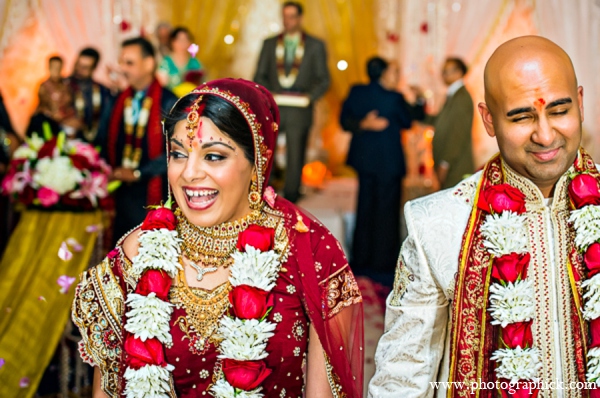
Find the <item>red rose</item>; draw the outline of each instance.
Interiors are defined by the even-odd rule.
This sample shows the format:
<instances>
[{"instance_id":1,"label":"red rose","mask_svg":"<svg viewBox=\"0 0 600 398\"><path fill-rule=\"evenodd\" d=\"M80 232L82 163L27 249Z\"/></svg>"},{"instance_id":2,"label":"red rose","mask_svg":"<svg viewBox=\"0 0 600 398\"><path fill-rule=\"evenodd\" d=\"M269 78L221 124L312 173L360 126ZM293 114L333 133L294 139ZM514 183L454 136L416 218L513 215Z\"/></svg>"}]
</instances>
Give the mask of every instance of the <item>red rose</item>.
<instances>
[{"instance_id":1,"label":"red rose","mask_svg":"<svg viewBox=\"0 0 600 398\"><path fill-rule=\"evenodd\" d=\"M165 228L169 230L174 230L176 226L176 219L173 212L169 209L165 207L161 207L149 211L142 225L141 226L141 230L149 230Z\"/></svg>"},{"instance_id":2,"label":"red rose","mask_svg":"<svg viewBox=\"0 0 600 398\"><path fill-rule=\"evenodd\" d=\"M135 293L146 296L152 292L156 293L156 296L162 300L166 301L172 282L171 277L166 272L152 269L146 271L140 278L135 290Z\"/></svg>"},{"instance_id":3,"label":"red rose","mask_svg":"<svg viewBox=\"0 0 600 398\"><path fill-rule=\"evenodd\" d=\"M480 194L478 202L478 207L482 210L487 212L500 213L507 210L518 214L521 214L525 212L525 196L522 192L508 184L501 184L486 188Z\"/></svg>"},{"instance_id":4,"label":"red rose","mask_svg":"<svg viewBox=\"0 0 600 398\"><path fill-rule=\"evenodd\" d=\"M76 154L70 155L70 157L74 167L80 170L89 170L93 167L89 161L86 157Z\"/></svg>"},{"instance_id":5,"label":"red rose","mask_svg":"<svg viewBox=\"0 0 600 398\"><path fill-rule=\"evenodd\" d=\"M232 306L232 315L242 319L260 319L265 315L269 307L274 306L274 299L272 294L264 290L246 285L239 285L229 292L229 299Z\"/></svg>"},{"instance_id":6,"label":"red rose","mask_svg":"<svg viewBox=\"0 0 600 398\"><path fill-rule=\"evenodd\" d=\"M223 360L222 366L222 370L227 381L235 388L247 391L255 389L273 372L265 366L264 361L240 361L227 358Z\"/></svg>"},{"instance_id":7,"label":"red rose","mask_svg":"<svg viewBox=\"0 0 600 398\"><path fill-rule=\"evenodd\" d=\"M596 347L600 347L600 318L597 318L590 321L589 322L589 332L591 341L589 346L588 349L594 348Z\"/></svg>"},{"instance_id":8,"label":"red rose","mask_svg":"<svg viewBox=\"0 0 600 398\"><path fill-rule=\"evenodd\" d=\"M51 157L52 156L57 143L57 138L55 137L49 140L50 141L45 142L38 152L38 154L37 158L40 159L47 157Z\"/></svg>"},{"instance_id":9,"label":"red rose","mask_svg":"<svg viewBox=\"0 0 600 398\"><path fill-rule=\"evenodd\" d=\"M164 349L162 344L157 338L148 339L144 342L140 339L128 334L126 338L124 348L127 354L127 365L132 368L137 369L149 364L154 365L163 366L163 367L167 365L164 355Z\"/></svg>"},{"instance_id":10,"label":"red rose","mask_svg":"<svg viewBox=\"0 0 600 398\"><path fill-rule=\"evenodd\" d=\"M531 388L531 381L521 381L514 384L509 381L511 380L503 379L499 379L500 385L508 385L507 389L501 389L502 398L537 398L539 394L539 388Z\"/></svg>"},{"instance_id":11,"label":"red rose","mask_svg":"<svg viewBox=\"0 0 600 398\"><path fill-rule=\"evenodd\" d=\"M32 204L36 196L36 192L35 191L32 187L28 185L23 190L19 195L19 201L25 205L28 206Z\"/></svg>"},{"instance_id":12,"label":"red rose","mask_svg":"<svg viewBox=\"0 0 600 398\"><path fill-rule=\"evenodd\" d=\"M568 188L571 200L576 209L589 205L600 205L600 192L596 178L588 174L579 174L573 178Z\"/></svg>"},{"instance_id":13,"label":"red rose","mask_svg":"<svg viewBox=\"0 0 600 398\"><path fill-rule=\"evenodd\" d=\"M250 245L256 249L264 252L272 249L274 245L274 238L275 232L273 228L269 228L263 227L253 224L240 234L238 238L237 249L240 251L244 252L246 245Z\"/></svg>"},{"instance_id":14,"label":"red rose","mask_svg":"<svg viewBox=\"0 0 600 398\"><path fill-rule=\"evenodd\" d=\"M494 257L492 268L492 277L500 281L514 282L518 279L524 279L527 275L527 268L530 261L530 253L520 254L512 253L495 258Z\"/></svg>"},{"instance_id":15,"label":"red rose","mask_svg":"<svg viewBox=\"0 0 600 398\"><path fill-rule=\"evenodd\" d=\"M586 251L584 255L584 262L587 267L589 271L588 278L590 278L599 272L600 272L600 244L596 242L590 245Z\"/></svg>"},{"instance_id":16,"label":"red rose","mask_svg":"<svg viewBox=\"0 0 600 398\"><path fill-rule=\"evenodd\" d=\"M505 327L501 329L502 333L502 339L505 344L510 348L515 348L519 346L523 348L531 347L533 344L533 340L531 328L532 320L527 322L520 322L509 324Z\"/></svg>"}]
</instances>

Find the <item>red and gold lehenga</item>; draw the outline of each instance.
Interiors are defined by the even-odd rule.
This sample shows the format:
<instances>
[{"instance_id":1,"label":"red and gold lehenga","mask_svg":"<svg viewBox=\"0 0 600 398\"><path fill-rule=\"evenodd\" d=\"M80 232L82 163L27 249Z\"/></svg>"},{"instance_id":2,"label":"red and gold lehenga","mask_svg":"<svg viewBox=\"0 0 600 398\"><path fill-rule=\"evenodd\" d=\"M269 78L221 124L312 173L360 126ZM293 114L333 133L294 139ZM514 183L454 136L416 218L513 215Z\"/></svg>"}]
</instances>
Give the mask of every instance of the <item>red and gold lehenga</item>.
<instances>
[{"instance_id":1,"label":"red and gold lehenga","mask_svg":"<svg viewBox=\"0 0 600 398\"><path fill-rule=\"evenodd\" d=\"M363 336L362 299L358 287L339 243L321 223L305 214L284 199L276 198L270 205L264 204L255 224L275 229L275 246L283 248L281 269L273 289L274 304L266 319L276 324L274 335L268 340L266 366L273 371L262 384L262 393L267 397L302 397L305 387L308 352L308 335L310 325L314 328L322 345L326 362L327 377L334 397L362 397ZM124 346L126 333L123 327L127 310L126 299L138 283L131 271L132 264L119 243L103 262L85 273L77 289L72 316L83 337L80 346L80 353L86 362L99 367L102 375L102 389L111 397L122 397L125 382L123 376L126 368ZM209 290L188 287L182 272L174 280L168 299L175 307L170 320L170 332L173 338L173 346L165 349L166 361L174 367L171 380L171 397L190 397L211 396L209 390L220 374L219 340L214 332L221 317L225 315L228 305L229 282ZM229 86L223 97L247 98L254 84L224 79L219 86ZM268 123L270 129L256 129L265 137L264 144L267 149L274 143L277 127L275 123ZM232 93L238 84L245 84L245 91L235 97ZM178 226L188 221L179 213ZM270 118L263 115L262 127ZM204 87L215 94L214 87ZM270 165L258 169L267 171Z\"/></svg>"}]
</instances>

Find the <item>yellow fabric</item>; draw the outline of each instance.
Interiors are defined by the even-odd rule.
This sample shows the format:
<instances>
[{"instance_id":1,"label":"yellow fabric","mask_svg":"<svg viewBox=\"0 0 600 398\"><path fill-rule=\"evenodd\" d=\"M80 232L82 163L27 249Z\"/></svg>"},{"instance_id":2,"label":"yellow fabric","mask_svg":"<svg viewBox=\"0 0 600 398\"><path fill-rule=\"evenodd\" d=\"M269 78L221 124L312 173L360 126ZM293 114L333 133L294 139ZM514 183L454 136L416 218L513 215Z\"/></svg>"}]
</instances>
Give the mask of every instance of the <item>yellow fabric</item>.
<instances>
[{"instance_id":1,"label":"yellow fabric","mask_svg":"<svg viewBox=\"0 0 600 398\"><path fill-rule=\"evenodd\" d=\"M101 212L88 213L44 212L30 210L24 212L18 225L10 239L0 265L0 358L5 359L5 364L0 370L0 397L28 398L34 395L42 375L52 356L59 342L68 318L77 280L66 294L61 294L57 281L60 276L65 275L78 278L79 274L87 268L95 245L97 233L89 233L85 231L86 226L101 223L102 219ZM62 242L74 237L83 247L83 251L74 254L70 261L63 261L57 255ZM31 380L28 388L19 388L19 382L24 376Z\"/></svg>"},{"instance_id":2,"label":"yellow fabric","mask_svg":"<svg viewBox=\"0 0 600 398\"><path fill-rule=\"evenodd\" d=\"M346 151L341 152L339 142L341 129L338 122L341 103L346 96L352 83L367 82L366 61L377 53L378 40L374 24L376 20L377 0L305 0L300 2L304 7L303 25L306 31L325 41L328 54L328 64L332 80L331 88L325 97L326 101L325 118L322 128L323 146L328 151L330 167L336 168L345 161ZM247 11L251 2L247 0L216 1L212 0L172 0L172 24L186 26L193 34L200 48L198 57L206 67L209 80L224 77L232 77L231 68L234 47L238 44L239 26L250 23L247 19ZM343 59L349 63L346 71L337 70L337 62ZM235 38L233 45L227 45L222 38L229 34ZM248 69L254 71L256 65L248 65Z\"/></svg>"}]
</instances>

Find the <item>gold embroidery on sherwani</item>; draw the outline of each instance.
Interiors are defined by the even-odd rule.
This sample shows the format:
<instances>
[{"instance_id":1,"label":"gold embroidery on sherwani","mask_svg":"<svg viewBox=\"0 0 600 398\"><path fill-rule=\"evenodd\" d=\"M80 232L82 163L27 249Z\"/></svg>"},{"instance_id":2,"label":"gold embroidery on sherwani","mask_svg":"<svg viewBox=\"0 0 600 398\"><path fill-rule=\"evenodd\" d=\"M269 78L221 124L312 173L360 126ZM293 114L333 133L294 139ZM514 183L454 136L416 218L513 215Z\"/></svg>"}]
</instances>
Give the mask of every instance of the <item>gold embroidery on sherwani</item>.
<instances>
[{"instance_id":1,"label":"gold embroidery on sherwani","mask_svg":"<svg viewBox=\"0 0 600 398\"><path fill-rule=\"evenodd\" d=\"M401 300L405 293L409 283L414 280L414 276L409 272L403 261L400 255L397 265L396 269L392 295L391 299L390 304L394 306L401 306Z\"/></svg>"}]
</instances>

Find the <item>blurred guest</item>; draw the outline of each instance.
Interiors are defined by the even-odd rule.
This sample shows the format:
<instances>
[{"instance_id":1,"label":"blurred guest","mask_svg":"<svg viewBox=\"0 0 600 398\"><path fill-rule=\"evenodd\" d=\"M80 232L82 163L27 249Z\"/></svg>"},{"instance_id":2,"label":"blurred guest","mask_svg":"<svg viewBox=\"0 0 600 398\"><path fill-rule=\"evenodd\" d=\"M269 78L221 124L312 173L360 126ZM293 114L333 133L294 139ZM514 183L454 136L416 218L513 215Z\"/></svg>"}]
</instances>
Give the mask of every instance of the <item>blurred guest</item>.
<instances>
[{"instance_id":1,"label":"blurred guest","mask_svg":"<svg viewBox=\"0 0 600 398\"><path fill-rule=\"evenodd\" d=\"M472 98L464 85L463 78L467 71L467 66L460 58L447 58L443 66L442 75L444 83L448 86L446 102L440 112L434 116L426 116L425 122L434 126L435 133L432 144L435 171L442 189L450 188L462 180L464 176L474 173L474 166L472 152L472 141L471 134L474 110Z\"/></svg>"},{"instance_id":2,"label":"blurred guest","mask_svg":"<svg viewBox=\"0 0 600 398\"><path fill-rule=\"evenodd\" d=\"M69 85L62 75L63 61L61 57L57 56L52 56L49 60L48 64L50 77L41 84L38 93L39 104L27 130L28 137L35 132L42 134L42 123L48 122L53 133L57 133L63 129L69 135L74 135L76 131L80 126L73 104L73 94Z\"/></svg>"},{"instance_id":3,"label":"blurred guest","mask_svg":"<svg viewBox=\"0 0 600 398\"><path fill-rule=\"evenodd\" d=\"M88 47L81 50L75 63L73 74L68 80L70 86L74 97L74 104L77 115L81 122L81 127L79 134L86 142L97 144L96 139L98 134L99 124L103 111L109 111L112 105L113 99L109 89L94 80L92 76L97 67L100 58L100 54L96 49Z\"/></svg>"},{"instance_id":4,"label":"blurred guest","mask_svg":"<svg viewBox=\"0 0 600 398\"><path fill-rule=\"evenodd\" d=\"M254 81L264 86L273 93L280 108L281 120L280 128L286 135L286 173L284 192L284 197L294 203L300 198L299 190L301 182L302 169L304 165L306 147L313 116L313 106L316 100L323 96L329 87L330 82L325 45L322 41L305 33L302 28L303 7L299 2L288 1L283 4L282 9L284 32L264 41L254 78Z\"/></svg>"},{"instance_id":5,"label":"blurred guest","mask_svg":"<svg viewBox=\"0 0 600 398\"><path fill-rule=\"evenodd\" d=\"M391 287L395 267L400 247L400 207L402 179L406 172L403 150L401 140L401 130L411 127L413 117L422 118L424 114L423 105L410 106L405 100L402 94L396 91L400 75L399 66L393 62L389 63L380 57L374 57L367 62L367 70L370 80L370 84L353 86L343 106L340 119L342 127L353 134L347 159L347 163L358 172L359 188L356 216L356 224L352 247L351 265L354 273L368 276Z\"/></svg>"},{"instance_id":6,"label":"blurred guest","mask_svg":"<svg viewBox=\"0 0 600 398\"><path fill-rule=\"evenodd\" d=\"M176 27L171 33L169 37L169 42L170 54L164 56L158 71L158 77L162 84L171 90L186 80L186 75L191 71L202 71L202 64L195 58L195 51L189 47L193 44L192 36L188 29L181 27Z\"/></svg>"},{"instance_id":7,"label":"blurred guest","mask_svg":"<svg viewBox=\"0 0 600 398\"><path fill-rule=\"evenodd\" d=\"M166 169L165 139L162 133L161 115L169 110L176 101L174 94L161 86L154 76L156 67L154 47L148 40L138 37L123 41L120 59L121 72L130 85L117 99L108 122L108 136L103 147L107 158L113 169L113 179L122 182L115 195L116 210L113 237L119 237L143 221L146 213L145 206L159 204L166 196Z\"/></svg>"},{"instance_id":8,"label":"blurred guest","mask_svg":"<svg viewBox=\"0 0 600 398\"><path fill-rule=\"evenodd\" d=\"M159 55L163 57L170 54L169 41L170 35L172 30L172 26L167 22L162 22L157 25L155 32L156 39L158 43L157 47L159 52Z\"/></svg>"}]
</instances>

